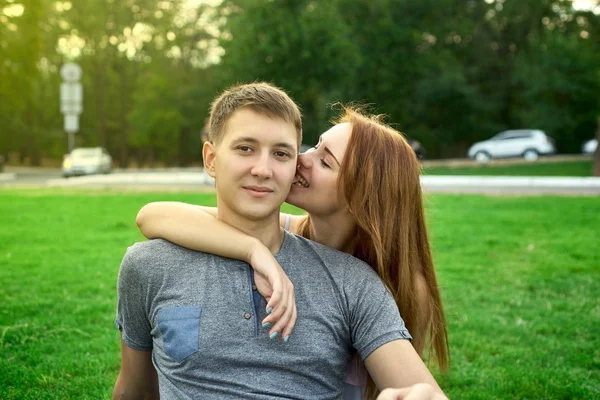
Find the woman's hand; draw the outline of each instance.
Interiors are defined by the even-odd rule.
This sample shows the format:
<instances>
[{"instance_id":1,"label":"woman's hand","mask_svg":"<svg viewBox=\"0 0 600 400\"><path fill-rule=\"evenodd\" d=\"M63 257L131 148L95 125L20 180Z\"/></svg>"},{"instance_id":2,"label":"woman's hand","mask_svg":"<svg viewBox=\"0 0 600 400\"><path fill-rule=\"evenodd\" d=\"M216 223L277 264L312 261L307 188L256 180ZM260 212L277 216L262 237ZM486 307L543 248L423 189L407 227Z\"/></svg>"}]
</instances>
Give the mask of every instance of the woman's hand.
<instances>
[{"instance_id":1,"label":"woman's hand","mask_svg":"<svg viewBox=\"0 0 600 400\"><path fill-rule=\"evenodd\" d=\"M377 400L448 400L446 396L436 391L434 387L428 384L416 384L407 388L395 389L386 389L381 392L377 398Z\"/></svg>"},{"instance_id":2,"label":"woman's hand","mask_svg":"<svg viewBox=\"0 0 600 400\"><path fill-rule=\"evenodd\" d=\"M264 327L268 327L264 324L270 324L269 336L273 339L281 332L281 339L287 340L295 325L297 317L294 287L292 283L272 254L262 243L258 242L252 248L248 257L248 262L254 270L255 274L255 283L260 294L266 299L267 303L266 309L268 316L261 322Z\"/></svg>"}]
</instances>

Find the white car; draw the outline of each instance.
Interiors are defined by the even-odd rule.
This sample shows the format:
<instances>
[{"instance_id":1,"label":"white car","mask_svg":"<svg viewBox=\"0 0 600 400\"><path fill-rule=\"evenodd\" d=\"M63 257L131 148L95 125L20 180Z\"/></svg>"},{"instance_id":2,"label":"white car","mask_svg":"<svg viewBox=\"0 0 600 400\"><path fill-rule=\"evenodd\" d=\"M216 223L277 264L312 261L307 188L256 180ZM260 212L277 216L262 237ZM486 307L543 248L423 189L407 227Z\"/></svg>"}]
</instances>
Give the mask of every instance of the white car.
<instances>
[{"instance_id":1,"label":"white car","mask_svg":"<svg viewBox=\"0 0 600 400\"><path fill-rule=\"evenodd\" d=\"M471 146L468 151L468 157L482 163L487 162L493 158L522 157L529 161L536 161L540 155L552 154L556 152L554 140L548 136L541 130L508 130L500 133L488 140L476 143Z\"/></svg>"},{"instance_id":2,"label":"white car","mask_svg":"<svg viewBox=\"0 0 600 400\"><path fill-rule=\"evenodd\" d=\"M592 139L584 143L582 147L582 153L585 154L594 154L597 148L598 144L598 143L597 139Z\"/></svg>"},{"instance_id":3,"label":"white car","mask_svg":"<svg viewBox=\"0 0 600 400\"><path fill-rule=\"evenodd\" d=\"M62 175L65 177L80 175L85 175L105 173L111 173L113 162L111 157L105 149L98 147L94 148L76 148L66 155L63 161L62 170Z\"/></svg>"}]
</instances>

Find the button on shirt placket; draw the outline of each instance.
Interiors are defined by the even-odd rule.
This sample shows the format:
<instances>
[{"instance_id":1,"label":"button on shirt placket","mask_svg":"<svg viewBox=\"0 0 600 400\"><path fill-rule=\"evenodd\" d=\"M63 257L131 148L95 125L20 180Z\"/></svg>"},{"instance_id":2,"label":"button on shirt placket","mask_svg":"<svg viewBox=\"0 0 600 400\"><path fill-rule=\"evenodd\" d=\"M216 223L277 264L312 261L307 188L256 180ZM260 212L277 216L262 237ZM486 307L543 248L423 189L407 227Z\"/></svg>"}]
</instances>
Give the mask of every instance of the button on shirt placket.
<instances>
[{"instance_id":1,"label":"button on shirt placket","mask_svg":"<svg viewBox=\"0 0 600 400\"><path fill-rule=\"evenodd\" d=\"M257 336L259 331L257 313L257 307L256 303L255 298L258 294L254 280L254 275L253 271L250 266L247 267L248 281L248 286L247 286L249 294L250 306L251 312L247 311L243 314L244 318L250 321L254 315L255 319L253 320L254 324L254 335Z\"/></svg>"}]
</instances>

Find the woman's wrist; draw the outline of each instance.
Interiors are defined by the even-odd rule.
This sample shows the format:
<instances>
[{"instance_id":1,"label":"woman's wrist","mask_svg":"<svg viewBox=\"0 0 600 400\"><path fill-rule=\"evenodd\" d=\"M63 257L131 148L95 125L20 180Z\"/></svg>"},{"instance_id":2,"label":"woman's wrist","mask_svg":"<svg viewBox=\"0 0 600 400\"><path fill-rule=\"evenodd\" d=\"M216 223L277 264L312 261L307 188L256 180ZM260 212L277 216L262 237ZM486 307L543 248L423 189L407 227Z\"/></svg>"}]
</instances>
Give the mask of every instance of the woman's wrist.
<instances>
[{"instance_id":1,"label":"woman's wrist","mask_svg":"<svg viewBox=\"0 0 600 400\"><path fill-rule=\"evenodd\" d=\"M252 265L252 262L260 252L265 250L266 248L263 243L259 240L253 237L249 237L248 240L249 240L245 257L244 261L251 265Z\"/></svg>"}]
</instances>

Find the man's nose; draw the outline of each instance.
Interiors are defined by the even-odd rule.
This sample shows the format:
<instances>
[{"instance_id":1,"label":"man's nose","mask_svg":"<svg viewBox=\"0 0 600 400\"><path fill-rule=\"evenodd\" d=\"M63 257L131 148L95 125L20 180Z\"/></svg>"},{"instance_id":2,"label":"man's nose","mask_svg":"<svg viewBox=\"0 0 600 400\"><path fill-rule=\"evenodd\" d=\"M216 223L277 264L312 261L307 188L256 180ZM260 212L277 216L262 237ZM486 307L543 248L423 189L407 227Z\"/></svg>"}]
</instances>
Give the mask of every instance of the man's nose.
<instances>
[{"instance_id":1,"label":"man's nose","mask_svg":"<svg viewBox=\"0 0 600 400\"><path fill-rule=\"evenodd\" d=\"M269 156L268 152L263 152L256 160L251 171L252 175L253 175L261 179L267 179L271 178L273 174L271 162L273 162Z\"/></svg>"}]
</instances>

